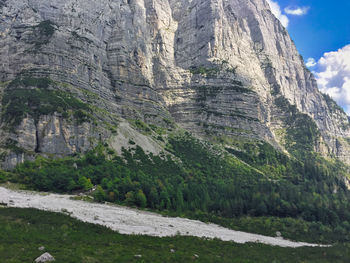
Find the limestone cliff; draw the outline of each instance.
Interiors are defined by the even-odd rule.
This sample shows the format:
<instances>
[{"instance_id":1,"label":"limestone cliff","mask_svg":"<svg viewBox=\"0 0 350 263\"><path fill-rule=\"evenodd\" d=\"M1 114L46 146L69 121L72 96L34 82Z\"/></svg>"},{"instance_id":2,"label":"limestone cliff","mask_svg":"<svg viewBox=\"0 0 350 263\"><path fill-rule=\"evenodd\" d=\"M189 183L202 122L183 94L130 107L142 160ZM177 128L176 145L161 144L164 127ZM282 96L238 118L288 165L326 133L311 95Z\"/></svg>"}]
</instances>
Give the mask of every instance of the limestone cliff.
<instances>
[{"instance_id":1,"label":"limestone cliff","mask_svg":"<svg viewBox=\"0 0 350 263\"><path fill-rule=\"evenodd\" d=\"M8 0L0 2L1 14L0 32L1 130L2 157L6 167L12 167L18 162L40 154L60 156L85 151L100 141L106 142L118 150L132 139L156 154L163 148L163 141L156 139L152 131L144 136L136 130L139 122L167 128L177 125L201 137L229 145L235 140L266 140L280 150L291 152L298 144L293 142L305 129L311 149L326 155L334 155L349 163L349 122L345 113L331 100L319 92L313 75L305 68L304 63L286 30L274 16L265 0L103 0L99 1L69 0L46 1L42 0ZM35 104L35 98L50 97L54 100L42 99Z\"/></svg>"}]
</instances>

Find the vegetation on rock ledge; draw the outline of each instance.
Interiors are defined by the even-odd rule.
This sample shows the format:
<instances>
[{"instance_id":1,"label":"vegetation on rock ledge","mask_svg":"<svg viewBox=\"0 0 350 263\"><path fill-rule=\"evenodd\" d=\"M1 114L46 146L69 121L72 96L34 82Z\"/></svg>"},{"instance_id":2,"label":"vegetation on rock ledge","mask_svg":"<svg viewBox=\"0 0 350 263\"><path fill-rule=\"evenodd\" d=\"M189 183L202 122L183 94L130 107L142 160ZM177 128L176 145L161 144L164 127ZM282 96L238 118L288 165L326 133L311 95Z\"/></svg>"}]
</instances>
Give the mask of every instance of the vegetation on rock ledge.
<instances>
[{"instance_id":1,"label":"vegetation on rock ledge","mask_svg":"<svg viewBox=\"0 0 350 263\"><path fill-rule=\"evenodd\" d=\"M315 151L315 148L320 139L320 133L318 128L315 122L311 117L306 114L302 113L283 96L280 96L275 99L276 106L285 113L285 117L283 118L286 129L285 146L289 153L301 160L305 160L309 154Z\"/></svg>"},{"instance_id":2,"label":"vegetation on rock ledge","mask_svg":"<svg viewBox=\"0 0 350 263\"><path fill-rule=\"evenodd\" d=\"M4 110L1 117L2 121L8 124L12 127L19 125L23 119L28 115L32 117L37 122L41 115L49 115L56 112L62 114L63 118L69 118L69 111L72 111L75 118L78 123L86 122L90 120L92 111L90 106L75 97L71 94L67 92L52 88L56 85L52 80L45 78L19 77L12 81L5 90L1 103Z\"/></svg>"}]
</instances>

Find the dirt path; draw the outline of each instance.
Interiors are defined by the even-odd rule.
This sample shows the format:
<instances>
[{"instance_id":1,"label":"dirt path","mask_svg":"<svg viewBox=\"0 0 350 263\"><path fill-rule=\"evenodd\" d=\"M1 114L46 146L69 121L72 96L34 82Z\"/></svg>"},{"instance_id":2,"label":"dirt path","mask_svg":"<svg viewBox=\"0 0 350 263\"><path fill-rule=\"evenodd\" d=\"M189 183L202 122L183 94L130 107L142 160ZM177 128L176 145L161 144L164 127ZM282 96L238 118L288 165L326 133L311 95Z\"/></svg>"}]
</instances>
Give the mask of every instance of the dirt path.
<instances>
[{"instance_id":1,"label":"dirt path","mask_svg":"<svg viewBox=\"0 0 350 263\"><path fill-rule=\"evenodd\" d=\"M231 230L214 224L209 224L198 221L181 218L164 217L158 214L141 211L125 207L115 205L91 203L82 201L71 200L69 195L47 194L25 191L15 191L0 187L0 203L6 204L10 207L27 208L34 208L47 211L58 212L63 212L82 221L106 226L123 234L140 234L154 236L172 236L178 234L183 235L212 238L218 238L225 241L232 241L237 243L258 242L270 245L285 247L318 246L320 245L300 242L295 242L283 239Z\"/></svg>"}]
</instances>

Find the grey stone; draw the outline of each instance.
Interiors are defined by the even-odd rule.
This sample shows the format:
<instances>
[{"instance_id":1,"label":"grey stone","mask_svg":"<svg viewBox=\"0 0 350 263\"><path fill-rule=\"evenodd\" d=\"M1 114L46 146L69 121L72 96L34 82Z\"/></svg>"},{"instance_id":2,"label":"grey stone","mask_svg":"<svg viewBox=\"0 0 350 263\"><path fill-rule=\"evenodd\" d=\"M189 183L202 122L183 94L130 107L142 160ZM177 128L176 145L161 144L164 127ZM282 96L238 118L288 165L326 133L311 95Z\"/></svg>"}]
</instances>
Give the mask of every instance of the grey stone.
<instances>
[{"instance_id":1,"label":"grey stone","mask_svg":"<svg viewBox=\"0 0 350 263\"><path fill-rule=\"evenodd\" d=\"M0 25L0 56L2 60L0 67L0 92L4 90L6 82L25 72L35 77L48 77L58 82L53 88L68 91L94 107L94 121L77 123L74 118L66 119L59 113L41 116L36 122L32 116L26 116L14 132L9 131L3 122L0 127L0 146L7 155L2 166L8 169L25 160L33 160L37 154L62 156L91 149L100 141L108 141L117 152L128 144L129 138L141 145L144 149L157 154L164 148L163 144L139 132L128 124L128 119L139 119L168 129L168 120L202 138L223 137L265 140L284 152L283 135L285 113L277 109L275 99L279 96L284 97L301 112L306 114L314 120L321 132L321 137L314 149L324 155L333 154L349 164L350 146L346 138L350 137L349 121L345 113L329 106L318 89L314 76L307 69L287 31L272 13L266 1L254 0L162 0L146 1L142 0L126 1L103 0L99 1L71 0L59 0L55 1L35 0L28 1L8 0L0 10L3 19ZM48 20L52 21L54 30L53 35L39 35L38 24ZM7 139L15 140L24 153L13 152L4 146Z\"/></svg>"},{"instance_id":2,"label":"grey stone","mask_svg":"<svg viewBox=\"0 0 350 263\"><path fill-rule=\"evenodd\" d=\"M46 252L36 259L35 258L35 262L50 262L55 261L54 257L48 253Z\"/></svg>"}]
</instances>

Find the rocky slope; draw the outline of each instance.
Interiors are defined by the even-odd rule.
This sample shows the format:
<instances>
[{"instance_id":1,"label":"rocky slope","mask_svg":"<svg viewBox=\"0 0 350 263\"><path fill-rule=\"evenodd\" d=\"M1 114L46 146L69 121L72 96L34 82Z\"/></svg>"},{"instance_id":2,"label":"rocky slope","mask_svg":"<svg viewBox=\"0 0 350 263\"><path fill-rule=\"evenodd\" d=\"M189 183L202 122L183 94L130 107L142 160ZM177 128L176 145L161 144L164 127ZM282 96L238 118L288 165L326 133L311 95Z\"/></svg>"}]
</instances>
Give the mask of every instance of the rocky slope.
<instances>
[{"instance_id":1,"label":"rocky slope","mask_svg":"<svg viewBox=\"0 0 350 263\"><path fill-rule=\"evenodd\" d=\"M273 237L231 230L214 224L204 223L199 221L176 217L165 217L158 214L109 204L99 204L73 200L75 196L67 195L49 194L44 196L35 192L15 191L0 187L0 203L9 207L30 208L35 208L41 210L61 213L65 213L82 221L106 226L111 229L123 234L129 234L156 236L162 237L179 235L212 238L218 238L225 241L233 241L237 243L241 243L254 242L283 247L293 247L293 248L305 246L316 247L316 246L327 247L327 245L320 245L301 242L295 242L278 237Z\"/></svg>"},{"instance_id":2,"label":"rocky slope","mask_svg":"<svg viewBox=\"0 0 350 263\"><path fill-rule=\"evenodd\" d=\"M293 154L294 148L306 146L325 155L333 155L349 163L349 122L345 113L331 100L319 93L314 76L305 68L304 63L286 30L273 15L265 0L105 0L98 1L58 0L53 2L41 0L4 0L0 2L1 10L0 36L1 130L2 159L5 167L9 168L25 159L32 159L38 154L62 156L76 152L84 152L101 141L106 142L118 151L132 139L149 151L159 153L165 145L151 132L145 135L140 133L142 122L169 129L179 126L201 137L222 143L229 147L239 140L265 140L279 149Z\"/></svg>"}]
</instances>

